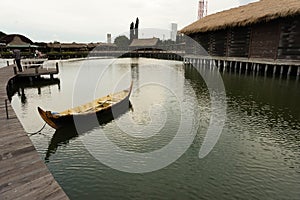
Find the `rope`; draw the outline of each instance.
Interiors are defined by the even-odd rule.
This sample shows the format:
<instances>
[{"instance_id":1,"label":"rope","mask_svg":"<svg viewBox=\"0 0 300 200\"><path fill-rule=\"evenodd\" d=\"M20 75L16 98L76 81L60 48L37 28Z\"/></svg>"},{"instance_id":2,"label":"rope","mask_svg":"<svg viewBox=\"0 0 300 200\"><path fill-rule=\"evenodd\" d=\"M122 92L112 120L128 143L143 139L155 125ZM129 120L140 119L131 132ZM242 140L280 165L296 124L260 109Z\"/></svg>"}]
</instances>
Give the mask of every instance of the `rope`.
<instances>
[{"instance_id":1,"label":"rope","mask_svg":"<svg viewBox=\"0 0 300 200\"><path fill-rule=\"evenodd\" d=\"M46 124L47 123L45 123L40 130L37 131L32 133L27 133L27 135L32 136L33 135L40 134L41 131L45 128Z\"/></svg>"}]
</instances>

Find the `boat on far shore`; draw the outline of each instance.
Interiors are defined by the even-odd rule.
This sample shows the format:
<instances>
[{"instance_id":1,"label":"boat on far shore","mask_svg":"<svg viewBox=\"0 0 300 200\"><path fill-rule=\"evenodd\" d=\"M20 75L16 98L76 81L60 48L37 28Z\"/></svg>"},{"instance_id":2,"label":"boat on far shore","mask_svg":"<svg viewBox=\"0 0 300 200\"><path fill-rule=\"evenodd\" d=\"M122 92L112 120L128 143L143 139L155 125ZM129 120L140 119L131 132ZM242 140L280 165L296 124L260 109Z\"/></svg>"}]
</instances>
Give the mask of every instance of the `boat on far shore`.
<instances>
[{"instance_id":1,"label":"boat on far shore","mask_svg":"<svg viewBox=\"0 0 300 200\"><path fill-rule=\"evenodd\" d=\"M73 125L77 126L74 121L76 121L76 123L80 123L79 127L95 126L95 121L94 119L96 114L98 124L102 124L102 123L113 119L126 112L130 107L130 103L129 98L132 91L133 83L132 81L129 88L94 100L88 103L60 112L44 111L42 108L38 107L38 111L43 120L50 126L55 129L59 129L63 127Z\"/></svg>"}]
</instances>

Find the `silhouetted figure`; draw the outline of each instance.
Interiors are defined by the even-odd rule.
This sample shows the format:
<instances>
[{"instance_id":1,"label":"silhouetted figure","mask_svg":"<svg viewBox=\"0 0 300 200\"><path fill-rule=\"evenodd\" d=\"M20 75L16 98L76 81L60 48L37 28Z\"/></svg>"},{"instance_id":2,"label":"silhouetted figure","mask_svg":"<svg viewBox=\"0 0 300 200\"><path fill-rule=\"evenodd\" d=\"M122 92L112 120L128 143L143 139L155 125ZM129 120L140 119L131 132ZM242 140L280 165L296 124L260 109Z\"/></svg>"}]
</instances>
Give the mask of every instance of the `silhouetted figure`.
<instances>
[{"instance_id":1,"label":"silhouetted figure","mask_svg":"<svg viewBox=\"0 0 300 200\"><path fill-rule=\"evenodd\" d=\"M15 49L14 51L13 49L13 53L14 55L15 61L17 65L19 72L22 72L21 59L21 54L19 49Z\"/></svg>"}]
</instances>

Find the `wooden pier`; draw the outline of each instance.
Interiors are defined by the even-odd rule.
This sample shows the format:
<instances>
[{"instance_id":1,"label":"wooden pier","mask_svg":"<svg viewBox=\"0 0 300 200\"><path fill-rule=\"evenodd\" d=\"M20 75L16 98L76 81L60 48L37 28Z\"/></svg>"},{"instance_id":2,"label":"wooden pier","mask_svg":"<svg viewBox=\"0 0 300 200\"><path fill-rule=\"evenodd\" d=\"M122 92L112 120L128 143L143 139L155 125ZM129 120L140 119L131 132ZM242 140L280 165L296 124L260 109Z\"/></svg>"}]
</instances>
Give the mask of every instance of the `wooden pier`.
<instances>
[{"instance_id":1,"label":"wooden pier","mask_svg":"<svg viewBox=\"0 0 300 200\"><path fill-rule=\"evenodd\" d=\"M50 75L50 77L52 80L54 75L59 73L59 70L58 63L56 63L56 68L43 68L39 66L32 68L24 68L22 72L18 72L17 69L16 65L13 65L14 75L17 77L39 77L43 75Z\"/></svg>"},{"instance_id":2,"label":"wooden pier","mask_svg":"<svg viewBox=\"0 0 300 200\"><path fill-rule=\"evenodd\" d=\"M24 200L41 199L68 199L68 197L56 181L42 160L23 128L8 100L6 87L8 82L9 81L16 76L13 70L13 66L8 66L0 69L0 123L1 127L0 132L0 200L9 199L20 199ZM25 72L20 76L25 76Z\"/></svg>"},{"instance_id":3,"label":"wooden pier","mask_svg":"<svg viewBox=\"0 0 300 200\"><path fill-rule=\"evenodd\" d=\"M147 51L133 51L125 53L119 57L141 57L158 59L173 60L182 61L185 63L194 65L195 67L208 68L217 68L221 72L233 72L245 74L255 73L255 74L263 76L271 76L288 77L292 76L298 79L300 78L300 60L273 59L253 58L232 57L214 56L203 56L191 54L187 54L183 51L165 51L149 50Z\"/></svg>"},{"instance_id":4,"label":"wooden pier","mask_svg":"<svg viewBox=\"0 0 300 200\"><path fill-rule=\"evenodd\" d=\"M284 60L262 59L248 59L244 58L224 57L217 57L186 55L188 56L184 56L184 63L192 64L196 67L207 68L217 68L221 72L232 72L246 74L253 73L257 75L266 76L271 76L288 77L292 76L297 77L297 80L299 80L300 74L300 62L296 60L295 61L289 60Z\"/></svg>"}]
</instances>

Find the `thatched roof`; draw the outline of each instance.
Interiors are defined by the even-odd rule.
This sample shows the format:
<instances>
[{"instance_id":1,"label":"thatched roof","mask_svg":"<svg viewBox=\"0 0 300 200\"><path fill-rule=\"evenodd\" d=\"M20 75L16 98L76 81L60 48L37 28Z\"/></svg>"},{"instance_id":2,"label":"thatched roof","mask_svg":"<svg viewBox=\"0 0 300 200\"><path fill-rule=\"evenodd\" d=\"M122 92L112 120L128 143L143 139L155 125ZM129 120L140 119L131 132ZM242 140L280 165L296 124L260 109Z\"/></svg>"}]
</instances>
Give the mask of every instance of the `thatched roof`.
<instances>
[{"instance_id":1,"label":"thatched roof","mask_svg":"<svg viewBox=\"0 0 300 200\"><path fill-rule=\"evenodd\" d=\"M209 15L189 25L181 30L180 32L188 35L189 34L201 32L213 31L228 28L228 27L245 26L264 21L268 21L282 17L294 16L300 14L300 0L261 0L258 2L252 3L243 6L220 12L215 14Z\"/></svg>"},{"instance_id":2,"label":"thatched roof","mask_svg":"<svg viewBox=\"0 0 300 200\"><path fill-rule=\"evenodd\" d=\"M30 44L25 42L18 36L15 36L13 39L8 45L25 45Z\"/></svg>"},{"instance_id":3,"label":"thatched roof","mask_svg":"<svg viewBox=\"0 0 300 200\"><path fill-rule=\"evenodd\" d=\"M132 43L128 46L133 47L152 47L156 46L159 40L158 38L150 38L148 39L133 39Z\"/></svg>"}]
</instances>

